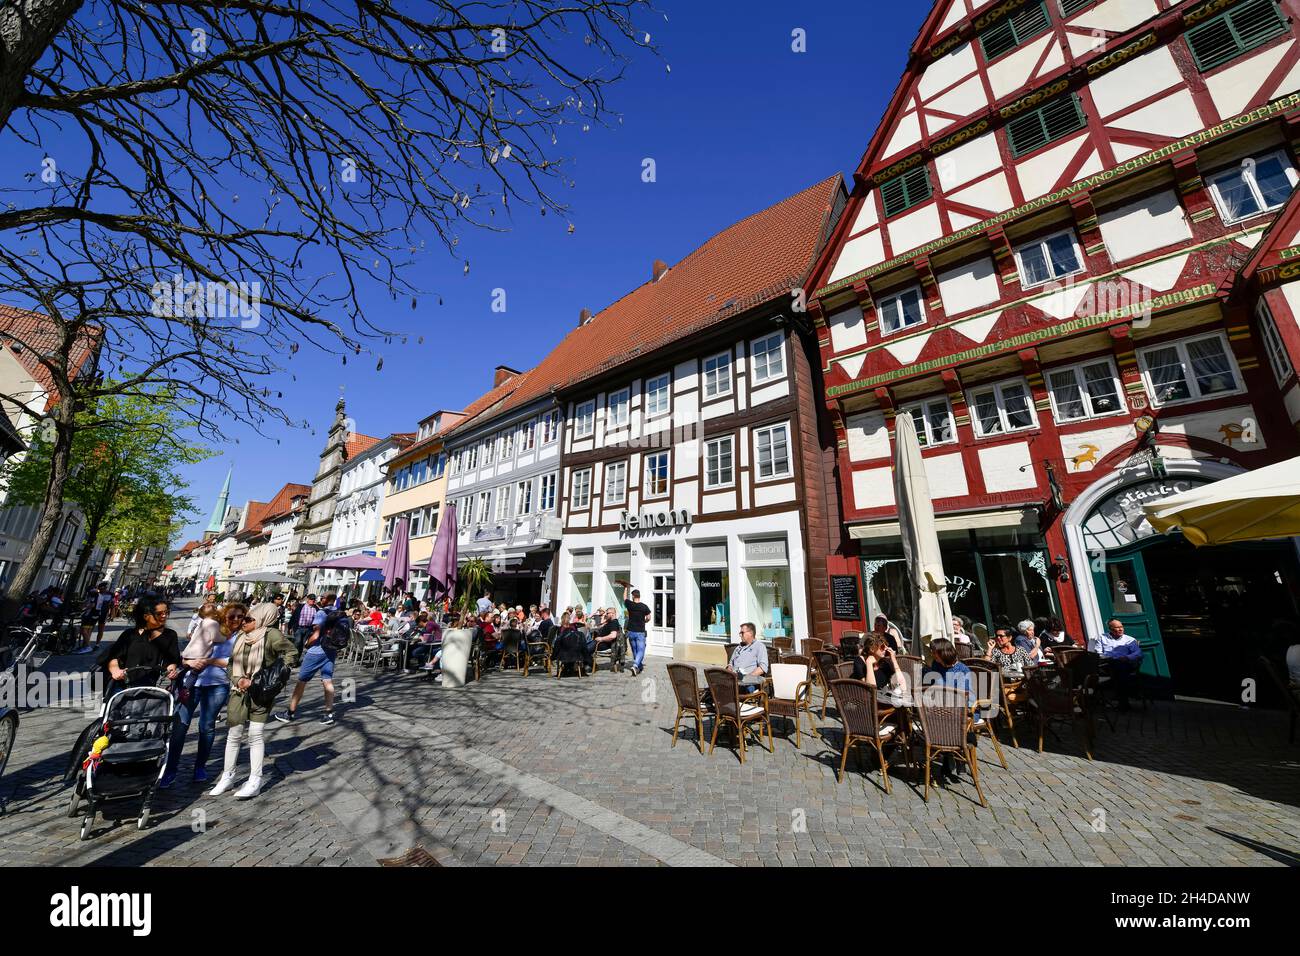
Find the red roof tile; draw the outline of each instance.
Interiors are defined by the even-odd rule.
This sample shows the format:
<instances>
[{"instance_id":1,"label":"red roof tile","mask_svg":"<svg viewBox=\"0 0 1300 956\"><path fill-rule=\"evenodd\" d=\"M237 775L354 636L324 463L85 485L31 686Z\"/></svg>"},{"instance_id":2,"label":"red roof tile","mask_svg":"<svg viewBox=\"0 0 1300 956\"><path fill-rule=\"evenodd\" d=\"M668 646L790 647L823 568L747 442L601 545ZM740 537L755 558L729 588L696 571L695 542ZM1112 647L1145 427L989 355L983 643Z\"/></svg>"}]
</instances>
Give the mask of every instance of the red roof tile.
<instances>
[{"instance_id":1,"label":"red roof tile","mask_svg":"<svg viewBox=\"0 0 1300 956\"><path fill-rule=\"evenodd\" d=\"M0 304L0 343L11 352L41 387L49 394L43 410L47 410L58 402L51 373L35 356L39 353L48 353L56 347L58 336L54 323L44 314ZM99 329L86 329L72 352L69 369L69 378L75 379L92 354L99 335Z\"/></svg>"},{"instance_id":2,"label":"red roof tile","mask_svg":"<svg viewBox=\"0 0 1300 956\"><path fill-rule=\"evenodd\" d=\"M516 373L468 405L464 410L462 419L435 437L444 438L463 428L469 427L479 416L488 418L509 405L517 404L509 401L514 393L528 383L536 370ZM432 442L433 438L425 440Z\"/></svg>"},{"instance_id":3,"label":"red roof tile","mask_svg":"<svg viewBox=\"0 0 1300 956\"><path fill-rule=\"evenodd\" d=\"M259 526L266 524L290 511L293 497L307 497L311 491L311 485L296 483L286 483L267 505L265 512L260 517Z\"/></svg>"},{"instance_id":4,"label":"red roof tile","mask_svg":"<svg viewBox=\"0 0 1300 956\"><path fill-rule=\"evenodd\" d=\"M832 223L830 219L845 188L838 173L735 224L709 239L656 280L648 281L597 314L588 323L571 331L493 413L505 411L545 396L550 390L571 386L779 298L785 298L805 281Z\"/></svg>"},{"instance_id":5,"label":"red roof tile","mask_svg":"<svg viewBox=\"0 0 1300 956\"><path fill-rule=\"evenodd\" d=\"M345 460L349 460L373 447L385 439L354 433L345 443L344 456Z\"/></svg>"}]
</instances>

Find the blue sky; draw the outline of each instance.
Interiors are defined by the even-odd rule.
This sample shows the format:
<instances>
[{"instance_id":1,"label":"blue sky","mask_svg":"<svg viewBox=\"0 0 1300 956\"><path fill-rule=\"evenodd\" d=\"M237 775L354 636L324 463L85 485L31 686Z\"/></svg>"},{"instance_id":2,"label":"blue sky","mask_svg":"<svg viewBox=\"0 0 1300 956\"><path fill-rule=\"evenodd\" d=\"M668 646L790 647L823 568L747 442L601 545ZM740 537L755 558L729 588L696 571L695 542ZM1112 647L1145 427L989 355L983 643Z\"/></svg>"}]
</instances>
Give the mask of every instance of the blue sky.
<instances>
[{"instance_id":1,"label":"blue sky","mask_svg":"<svg viewBox=\"0 0 1300 956\"><path fill-rule=\"evenodd\" d=\"M411 334L409 345L382 346L383 370L360 360L345 367L301 352L294 360L297 382L282 381L287 415L316 423L316 432L283 429L265 438L237 425L227 429L240 441L185 473L201 514L181 540L200 534L228 467L233 466L231 503L269 499L285 481L311 482L341 384L358 431L377 436L414 429L418 420L437 408L462 408L490 387L495 365L530 368L576 323L580 309L598 310L644 282L656 257L673 264L719 230L837 171L850 177L874 130L905 65L906 53L930 5L922 0L886 4L841 0L802 4L732 0L658 0L669 21L648 23L664 59L635 61L609 99L624 121L608 129L574 132L559 142L577 186L568 192L573 235L561 219L517 209L510 233L472 233L461 242L472 268L466 277L461 261L443 258L440 271L422 278L432 293L416 311L381 294L372 308L375 324ZM646 184L641 177L643 159L654 158L658 181ZM806 31L807 53L792 52L792 30ZM493 289L505 289L507 311L492 312Z\"/></svg>"}]
</instances>

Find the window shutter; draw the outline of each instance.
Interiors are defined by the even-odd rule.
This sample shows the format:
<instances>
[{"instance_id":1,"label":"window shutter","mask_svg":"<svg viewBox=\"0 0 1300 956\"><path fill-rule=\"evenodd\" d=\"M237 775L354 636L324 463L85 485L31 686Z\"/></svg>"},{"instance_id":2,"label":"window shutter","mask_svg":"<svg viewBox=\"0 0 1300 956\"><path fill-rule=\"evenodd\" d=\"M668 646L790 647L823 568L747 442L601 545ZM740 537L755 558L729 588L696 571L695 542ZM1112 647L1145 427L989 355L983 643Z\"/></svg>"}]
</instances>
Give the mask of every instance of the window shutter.
<instances>
[{"instance_id":1,"label":"window shutter","mask_svg":"<svg viewBox=\"0 0 1300 956\"><path fill-rule=\"evenodd\" d=\"M886 219L924 202L932 196L932 187L928 169L924 164L887 182L880 187Z\"/></svg>"},{"instance_id":2,"label":"window shutter","mask_svg":"<svg viewBox=\"0 0 1300 956\"><path fill-rule=\"evenodd\" d=\"M1006 54L1045 31L1050 26L1050 19L1047 12L1045 0L1032 0L1017 12L1006 17L979 35L986 60L994 60Z\"/></svg>"},{"instance_id":3,"label":"window shutter","mask_svg":"<svg viewBox=\"0 0 1300 956\"><path fill-rule=\"evenodd\" d=\"M1015 119L1008 123L1006 129L1013 155L1019 157L1086 127L1086 118L1076 95L1072 94L1052 101L1038 110Z\"/></svg>"},{"instance_id":4,"label":"window shutter","mask_svg":"<svg viewBox=\"0 0 1300 956\"><path fill-rule=\"evenodd\" d=\"M1274 0L1246 0L1234 8L1188 31L1185 36L1198 68L1203 71L1219 66L1285 32L1289 23L1282 15Z\"/></svg>"},{"instance_id":5,"label":"window shutter","mask_svg":"<svg viewBox=\"0 0 1300 956\"><path fill-rule=\"evenodd\" d=\"M1067 18L1072 16L1094 2L1096 0L1061 0L1060 4L1062 15Z\"/></svg>"}]
</instances>

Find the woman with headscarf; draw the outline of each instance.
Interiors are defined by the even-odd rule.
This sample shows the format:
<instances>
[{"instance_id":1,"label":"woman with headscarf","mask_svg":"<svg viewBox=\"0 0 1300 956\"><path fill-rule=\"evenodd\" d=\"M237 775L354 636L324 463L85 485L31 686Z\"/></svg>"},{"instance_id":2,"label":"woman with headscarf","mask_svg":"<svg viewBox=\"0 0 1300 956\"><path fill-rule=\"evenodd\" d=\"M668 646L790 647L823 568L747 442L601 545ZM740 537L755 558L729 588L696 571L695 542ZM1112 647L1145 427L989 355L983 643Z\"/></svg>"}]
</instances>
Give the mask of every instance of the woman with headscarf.
<instances>
[{"instance_id":1,"label":"woman with headscarf","mask_svg":"<svg viewBox=\"0 0 1300 956\"><path fill-rule=\"evenodd\" d=\"M271 626L278 612L274 604L264 603L254 607L235 643L229 659L230 696L227 706L227 738L223 774L209 795L222 795L233 787L241 744L246 732L250 742L250 777L235 795L237 799L248 799L256 796L262 787L262 768L265 750L264 731L271 709L254 703L247 693L253 677L264 666L277 659L282 659L291 667L296 664L299 656L295 645L278 630Z\"/></svg>"}]
</instances>

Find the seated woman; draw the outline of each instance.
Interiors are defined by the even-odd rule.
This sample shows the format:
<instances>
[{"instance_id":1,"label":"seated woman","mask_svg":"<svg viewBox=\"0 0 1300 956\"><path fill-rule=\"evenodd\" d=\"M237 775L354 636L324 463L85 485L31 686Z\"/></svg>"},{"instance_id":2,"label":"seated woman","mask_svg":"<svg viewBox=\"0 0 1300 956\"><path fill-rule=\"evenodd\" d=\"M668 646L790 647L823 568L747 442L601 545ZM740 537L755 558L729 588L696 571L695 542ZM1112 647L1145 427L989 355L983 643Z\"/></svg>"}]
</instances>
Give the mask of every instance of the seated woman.
<instances>
[{"instance_id":1,"label":"seated woman","mask_svg":"<svg viewBox=\"0 0 1300 956\"><path fill-rule=\"evenodd\" d=\"M1036 634L1036 623L1029 619L1018 622L1017 631L1013 638L1015 645L1023 649L1034 663L1038 663L1042 659L1043 653L1041 646L1041 641Z\"/></svg>"},{"instance_id":2,"label":"seated woman","mask_svg":"<svg viewBox=\"0 0 1300 956\"><path fill-rule=\"evenodd\" d=\"M1042 621L1042 626L1037 628L1037 633L1045 652L1060 648L1075 646L1073 641L1066 633L1062 623L1058 617L1051 617Z\"/></svg>"},{"instance_id":3,"label":"seated woman","mask_svg":"<svg viewBox=\"0 0 1300 956\"><path fill-rule=\"evenodd\" d=\"M1003 671L1018 671L1034 664L1034 660L1030 653L1016 642L1012 628L1005 626L1000 626L995 629L995 636L986 653L986 659L995 664Z\"/></svg>"},{"instance_id":4,"label":"seated woman","mask_svg":"<svg viewBox=\"0 0 1300 956\"><path fill-rule=\"evenodd\" d=\"M904 694L908 692L905 675L899 667L895 652L884 636L873 632L867 635L864 651L853 659L853 678L864 681L878 689L892 689Z\"/></svg>"}]
</instances>

